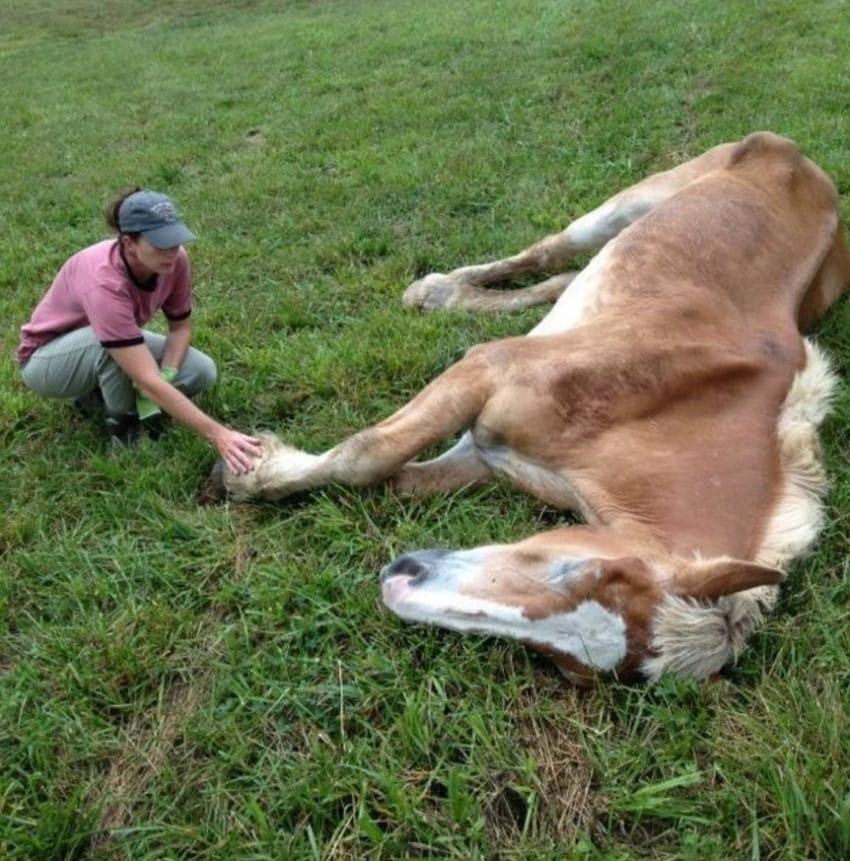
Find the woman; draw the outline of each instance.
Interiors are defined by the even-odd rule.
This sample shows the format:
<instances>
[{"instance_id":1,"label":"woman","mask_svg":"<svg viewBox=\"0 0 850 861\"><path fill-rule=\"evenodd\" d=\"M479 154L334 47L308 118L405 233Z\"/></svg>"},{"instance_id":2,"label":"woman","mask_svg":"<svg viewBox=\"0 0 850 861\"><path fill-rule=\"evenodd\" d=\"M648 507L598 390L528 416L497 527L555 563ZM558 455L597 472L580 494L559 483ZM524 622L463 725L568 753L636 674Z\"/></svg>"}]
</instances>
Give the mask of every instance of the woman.
<instances>
[{"instance_id":1,"label":"woman","mask_svg":"<svg viewBox=\"0 0 850 861\"><path fill-rule=\"evenodd\" d=\"M151 402L213 444L229 469L240 474L250 471L260 453L261 441L221 425L194 405L188 398L213 386L217 367L209 357L190 346L192 294L189 263L183 244L196 238L181 221L170 198L154 191L137 189L116 199L106 210L107 223L119 236L96 244L73 255L60 270L53 283L21 331L21 339L16 355L25 385L45 397L82 398L100 390L108 427L114 439L126 441L138 430L140 409ZM166 337L141 329L160 308L169 322Z\"/></svg>"}]
</instances>

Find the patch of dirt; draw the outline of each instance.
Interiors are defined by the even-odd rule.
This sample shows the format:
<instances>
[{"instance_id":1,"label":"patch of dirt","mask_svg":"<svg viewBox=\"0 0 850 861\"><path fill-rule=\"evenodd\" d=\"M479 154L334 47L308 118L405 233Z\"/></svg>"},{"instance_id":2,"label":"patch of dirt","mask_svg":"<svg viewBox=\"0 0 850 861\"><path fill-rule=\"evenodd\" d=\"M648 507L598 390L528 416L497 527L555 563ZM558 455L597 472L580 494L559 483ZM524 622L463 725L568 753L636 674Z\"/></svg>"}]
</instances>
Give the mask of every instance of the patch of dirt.
<instances>
[{"instance_id":1,"label":"patch of dirt","mask_svg":"<svg viewBox=\"0 0 850 861\"><path fill-rule=\"evenodd\" d=\"M123 752L112 764L95 801L96 805L102 805L102 812L98 825L102 832L92 840L91 850L104 850L112 844L111 831L127 826L133 821L133 806L142 797L147 786L158 773L174 747L187 720L208 697L211 686L211 674L204 674L189 684L180 684L174 687L163 700L155 714L134 720L126 732L126 744Z\"/></svg>"},{"instance_id":2,"label":"patch of dirt","mask_svg":"<svg viewBox=\"0 0 850 861\"><path fill-rule=\"evenodd\" d=\"M244 139L246 143L256 146L262 146L267 141L261 129L257 128L252 128L246 132Z\"/></svg>"},{"instance_id":3,"label":"patch of dirt","mask_svg":"<svg viewBox=\"0 0 850 861\"><path fill-rule=\"evenodd\" d=\"M133 824L134 807L143 797L147 787L157 776L164 764L180 742L185 725L210 697L214 676L212 660L222 647L217 635L224 613L214 608L205 618L198 637L209 645L204 651L203 665L195 668L190 682L177 682L166 694L153 712L134 719L126 731L123 749L112 762L99 790L92 799L93 806L101 809L98 834L93 838L90 849L107 853L116 846L112 836L113 831ZM257 555L254 548L241 541L237 544L234 568L239 577L246 576L251 560Z\"/></svg>"},{"instance_id":4,"label":"patch of dirt","mask_svg":"<svg viewBox=\"0 0 850 861\"><path fill-rule=\"evenodd\" d=\"M575 728L577 722L566 718L572 716L580 720L582 692L553 677L525 691L517 704L519 736L524 748L537 764L536 805L531 811L525 797L510 784L508 776L496 781L485 815L495 845L512 842L526 829L526 822L530 815L529 832L552 835L569 846L580 834L591 832L594 822L605 806L605 800L593 792L593 772ZM545 711L539 708L542 697L548 703Z\"/></svg>"}]
</instances>

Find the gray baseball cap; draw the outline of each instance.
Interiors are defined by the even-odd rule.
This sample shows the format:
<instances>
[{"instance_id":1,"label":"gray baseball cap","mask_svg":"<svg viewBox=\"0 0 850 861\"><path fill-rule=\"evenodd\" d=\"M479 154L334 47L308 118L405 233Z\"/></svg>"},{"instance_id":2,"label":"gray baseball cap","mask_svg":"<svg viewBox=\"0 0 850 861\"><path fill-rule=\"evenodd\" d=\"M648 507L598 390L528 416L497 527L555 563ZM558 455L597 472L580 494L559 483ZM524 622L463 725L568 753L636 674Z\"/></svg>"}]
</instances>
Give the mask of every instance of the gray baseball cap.
<instances>
[{"instance_id":1,"label":"gray baseball cap","mask_svg":"<svg viewBox=\"0 0 850 861\"><path fill-rule=\"evenodd\" d=\"M169 248L195 240L196 236L187 228L180 218L175 206L169 197L163 194L148 190L142 190L128 195L120 205L118 213L118 226L122 233L141 233L155 248Z\"/></svg>"}]
</instances>

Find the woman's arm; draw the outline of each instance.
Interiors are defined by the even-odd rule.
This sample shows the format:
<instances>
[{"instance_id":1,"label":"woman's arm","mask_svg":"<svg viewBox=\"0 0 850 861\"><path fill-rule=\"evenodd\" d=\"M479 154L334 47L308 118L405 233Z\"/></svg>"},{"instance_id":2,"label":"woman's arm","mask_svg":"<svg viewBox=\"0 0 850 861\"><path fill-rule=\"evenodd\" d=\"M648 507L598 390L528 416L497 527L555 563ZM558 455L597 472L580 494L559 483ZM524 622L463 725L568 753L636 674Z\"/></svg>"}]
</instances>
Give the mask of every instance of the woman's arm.
<instances>
[{"instance_id":1,"label":"woman's arm","mask_svg":"<svg viewBox=\"0 0 850 861\"><path fill-rule=\"evenodd\" d=\"M172 417L206 439L216 448L229 469L238 474L252 471L254 459L260 455L261 444L258 439L240 433L222 425L204 413L176 388L161 378L157 364L146 344L108 349L109 354L131 379L141 393L159 406Z\"/></svg>"},{"instance_id":2,"label":"woman's arm","mask_svg":"<svg viewBox=\"0 0 850 861\"><path fill-rule=\"evenodd\" d=\"M171 368L178 369L182 363L191 341L192 329L189 317L176 321L168 320L168 330L164 350L160 364L162 368Z\"/></svg>"}]
</instances>

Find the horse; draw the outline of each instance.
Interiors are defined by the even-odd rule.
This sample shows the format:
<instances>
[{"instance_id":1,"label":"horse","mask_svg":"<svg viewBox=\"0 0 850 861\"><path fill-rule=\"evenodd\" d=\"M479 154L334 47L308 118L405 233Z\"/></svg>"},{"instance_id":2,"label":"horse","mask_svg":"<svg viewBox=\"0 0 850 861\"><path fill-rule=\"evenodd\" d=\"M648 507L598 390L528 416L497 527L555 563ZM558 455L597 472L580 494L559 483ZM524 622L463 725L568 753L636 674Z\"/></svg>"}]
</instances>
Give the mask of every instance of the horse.
<instances>
[{"instance_id":1,"label":"horse","mask_svg":"<svg viewBox=\"0 0 850 861\"><path fill-rule=\"evenodd\" d=\"M502 476L547 504L577 513L585 523L553 529L511 544L462 549L422 549L402 554L381 571L382 599L403 620L516 639L549 657L566 677L582 685L602 671L621 679L657 679L664 673L710 678L735 656L771 607L790 563L810 549L822 524L826 479L816 430L826 414L836 379L822 350L804 336L850 284L850 257L840 223L835 185L792 141L767 131L724 144L626 189L556 233L508 258L426 276L405 290L404 304L421 309L509 310L554 301L552 309L528 334L476 345L393 415L317 455L298 450L265 433L262 458L252 472L236 476L218 463L213 480L234 499L278 499L332 482L360 487L388 481L402 494L446 493ZM490 285L521 275L560 272L527 288L491 291ZM458 442L435 459L416 462L417 453L459 433ZM595 253L581 272L561 271L576 254Z\"/></svg>"}]
</instances>

